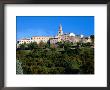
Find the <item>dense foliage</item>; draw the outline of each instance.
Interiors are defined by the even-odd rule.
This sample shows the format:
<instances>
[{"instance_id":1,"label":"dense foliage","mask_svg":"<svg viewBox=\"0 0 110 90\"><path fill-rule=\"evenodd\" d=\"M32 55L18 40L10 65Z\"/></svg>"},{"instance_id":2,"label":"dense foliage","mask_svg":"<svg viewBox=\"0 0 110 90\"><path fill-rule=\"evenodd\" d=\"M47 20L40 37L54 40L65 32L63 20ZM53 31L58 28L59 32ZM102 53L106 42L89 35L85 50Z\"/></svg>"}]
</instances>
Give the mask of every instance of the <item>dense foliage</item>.
<instances>
[{"instance_id":1,"label":"dense foliage","mask_svg":"<svg viewBox=\"0 0 110 90\"><path fill-rule=\"evenodd\" d=\"M16 62L16 74L23 74L23 70L21 65L23 64L18 60Z\"/></svg>"},{"instance_id":2,"label":"dense foliage","mask_svg":"<svg viewBox=\"0 0 110 90\"><path fill-rule=\"evenodd\" d=\"M22 62L22 66L21 64L23 70L23 74L94 74L94 49L95 48L91 47L91 43L76 43L64 42L60 42L56 44L52 44L46 43L41 42L38 44L34 42L34 43L27 44L25 43L20 45L20 48L18 48L16 53L17 53L16 57L18 58L15 58L21 62Z\"/></svg>"}]
</instances>

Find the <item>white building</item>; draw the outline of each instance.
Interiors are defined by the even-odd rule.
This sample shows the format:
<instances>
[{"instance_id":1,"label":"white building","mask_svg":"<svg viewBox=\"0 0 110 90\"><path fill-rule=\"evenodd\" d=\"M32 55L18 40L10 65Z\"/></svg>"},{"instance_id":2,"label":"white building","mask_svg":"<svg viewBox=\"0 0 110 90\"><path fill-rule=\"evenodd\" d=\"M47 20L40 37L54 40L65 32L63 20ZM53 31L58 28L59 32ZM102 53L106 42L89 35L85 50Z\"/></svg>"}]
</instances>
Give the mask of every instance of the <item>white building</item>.
<instances>
[{"instance_id":1,"label":"white building","mask_svg":"<svg viewBox=\"0 0 110 90\"><path fill-rule=\"evenodd\" d=\"M69 33L69 36L74 36L75 38L75 34L73 33Z\"/></svg>"},{"instance_id":2,"label":"white building","mask_svg":"<svg viewBox=\"0 0 110 90\"><path fill-rule=\"evenodd\" d=\"M85 37L83 36L85 35L80 35L81 38Z\"/></svg>"},{"instance_id":3,"label":"white building","mask_svg":"<svg viewBox=\"0 0 110 90\"><path fill-rule=\"evenodd\" d=\"M18 40L18 44L21 44L26 43L27 44L33 42L31 39L23 38L25 39Z\"/></svg>"},{"instance_id":4,"label":"white building","mask_svg":"<svg viewBox=\"0 0 110 90\"><path fill-rule=\"evenodd\" d=\"M58 42L58 38L51 38L50 41L51 44L56 44Z\"/></svg>"}]
</instances>

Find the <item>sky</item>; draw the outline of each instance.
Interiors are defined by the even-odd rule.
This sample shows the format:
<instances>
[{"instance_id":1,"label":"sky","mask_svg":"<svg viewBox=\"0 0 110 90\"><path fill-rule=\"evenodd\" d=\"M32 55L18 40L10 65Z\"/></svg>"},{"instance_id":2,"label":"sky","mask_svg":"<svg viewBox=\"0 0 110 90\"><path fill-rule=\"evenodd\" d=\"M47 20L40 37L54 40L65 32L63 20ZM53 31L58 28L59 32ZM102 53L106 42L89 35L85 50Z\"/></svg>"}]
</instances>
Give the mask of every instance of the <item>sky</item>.
<instances>
[{"instance_id":1,"label":"sky","mask_svg":"<svg viewBox=\"0 0 110 90\"><path fill-rule=\"evenodd\" d=\"M66 33L73 33L77 35L79 35L83 34L85 36L89 36L93 34L94 34L94 16L16 16L16 31L17 35L16 36L17 40L24 38L31 38L33 36L53 36L57 35L60 23L62 26L63 32Z\"/></svg>"}]
</instances>

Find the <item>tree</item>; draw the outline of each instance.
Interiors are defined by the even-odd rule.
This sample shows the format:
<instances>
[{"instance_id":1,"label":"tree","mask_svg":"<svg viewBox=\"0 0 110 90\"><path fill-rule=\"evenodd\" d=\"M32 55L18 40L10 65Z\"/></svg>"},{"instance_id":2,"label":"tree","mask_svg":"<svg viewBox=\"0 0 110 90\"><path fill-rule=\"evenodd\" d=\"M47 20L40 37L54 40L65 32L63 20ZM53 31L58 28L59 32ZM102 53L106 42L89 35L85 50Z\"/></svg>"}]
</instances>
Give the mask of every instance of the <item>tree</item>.
<instances>
[{"instance_id":1,"label":"tree","mask_svg":"<svg viewBox=\"0 0 110 90\"><path fill-rule=\"evenodd\" d=\"M70 49L72 45L72 43L68 42L64 42L64 50L66 51L70 50Z\"/></svg>"},{"instance_id":2,"label":"tree","mask_svg":"<svg viewBox=\"0 0 110 90\"><path fill-rule=\"evenodd\" d=\"M56 45L55 44L51 44L50 47L52 51L55 51L56 49Z\"/></svg>"},{"instance_id":3,"label":"tree","mask_svg":"<svg viewBox=\"0 0 110 90\"><path fill-rule=\"evenodd\" d=\"M48 41L45 45L45 48L50 48L50 45Z\"/></svg>"},{"instance_id":4,"label":"tree","mask_svg":"<svg viewBox=\"0 0 110 90\"><path fill-rule=\"evenodd\" d=\"M45 43L42 41L40 41L40 43L38 45L39 48L44 48L45 47Z\"/></svg>"},{"instance_id":5,"label":"tree","mask_svg":"<svg viewBox=\"0 0 110 90\"><path fill-rule=\"evenodd\" d=\"M57 47L56 49L56 44L47 44L41 41L38 45L38 47L36 43L32 43L28 44L28 47L32 50L24 50L26 49L21 50L17 50L16 54L17 60L21 60L19 61L23 63L22 64L23 74L93 74L94 72L94 48L87 47L91 44L89 43L73 43L75 44L65 41L67 42L61 42L57 43ZM80 46L80 48L72 48L75 46ZM24 46L25 48L25 44L23 44ZM84 45L81 45L82 44ZM83 46L85 47L82 47ZM36 48L37 47L39 48Z\"/></svg>"},{"instance_id":6,"label":"tree","mask_svg":"<svg viewBox=\"0 0 110 90\"><path fill-rule=\"evenodd\" d=\"M94 35L91 35L90 37L92 41L93 44L94 42Z\"/></svg>"},{"instance_id":7,"label":"tree","mask_svg":"<svg viewBox=\"0 0 110 90\"><path fill-rule=\"evenodd\" d=\"M80 59L82 60L82 64L80 65L80 69L81 73L86 74L93 74L94 72L94 49L90 48L82 48L80 54Z\"/></svg>"},{"instance_id":8,"label":"tree","mask_svg":"<svg viewBox=\"0 0 110 90\"><path fill-rule=\"evenodd\" d=\"M16 62L16 74L23 74L23 70L21 64L22 64L18 59Z\"/></svg>"},{"instance_id":9,"label":"tree","mask_svg":"<svg viewBox=\"0 0 110 90\"><path fill-rule=\"evenodd\" d=\"M36 42L32 42L28 44L28 48L31 50L36 49L38 46Z\"/></svg>"},{"instance_id":10,"label":"tree","mask_svg":"<svg viewBox=\"0 0 110 90\"><path fill-rule=\"evenodd\" d=\"M63 42L57 42L57 44L59 48L63 48L64 45Z\"/></svg>"},{"instance_id":11,"label":"tree","mask_svg":"<svg viewBox=\"0 0 110 90\"><path fill-rule=\"evenodd\" d=\"M21 50L25 50L26 46L26 43L22 43L24 44L20 44L20 48Z\"/></svg>"}]
</instances>

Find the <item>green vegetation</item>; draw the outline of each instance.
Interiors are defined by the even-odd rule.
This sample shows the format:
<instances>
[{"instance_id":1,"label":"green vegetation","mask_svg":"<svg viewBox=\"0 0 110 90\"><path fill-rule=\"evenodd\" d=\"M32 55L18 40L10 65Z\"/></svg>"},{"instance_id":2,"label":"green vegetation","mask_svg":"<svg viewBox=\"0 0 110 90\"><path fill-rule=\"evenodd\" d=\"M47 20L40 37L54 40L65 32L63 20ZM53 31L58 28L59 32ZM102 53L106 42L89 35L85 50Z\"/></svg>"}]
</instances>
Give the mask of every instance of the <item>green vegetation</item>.
<instances>
[{"instance_id":1,"label":"green vegetation","mask_svg":"<svg viewBox=\"0 0 110 90\"><path fill-rule=\"evenodd\" d=\"M34 42L35 43L25 44L25 43L20 45L20 48L17 49L16 55L16 59L20 62L22 63L20 67L20 68L22 67L23 74L94 74L94 48L91 47L91 43L76 43L64 42L60 42L56 44L52 44L46 43L41 42L38 44ZM92 36L91 38L93 38ZM17 66L19 66L18 64Z\"/></svg>"},{"instance_id":2,"label":"green vegetation","mask_svg":"<svg viewBox=\"0 0 110 90\"><path fill-rule=\"evenodd\" d=\"M18 60L16 62L17 67L16 65L16 74L23 74L23 70L21 65L23 64Z\"/></svg>"}]
</instances>

